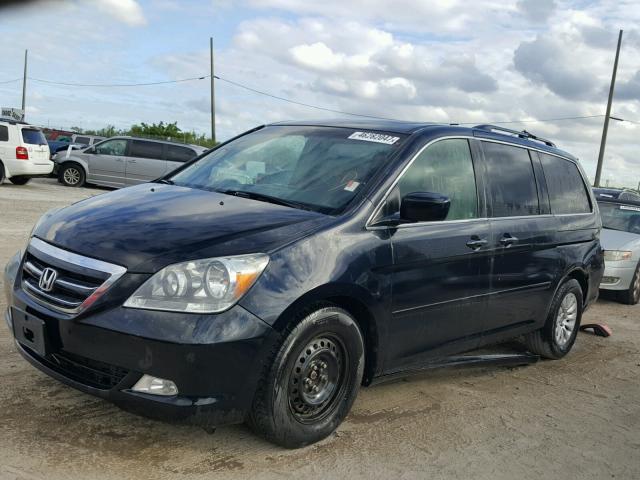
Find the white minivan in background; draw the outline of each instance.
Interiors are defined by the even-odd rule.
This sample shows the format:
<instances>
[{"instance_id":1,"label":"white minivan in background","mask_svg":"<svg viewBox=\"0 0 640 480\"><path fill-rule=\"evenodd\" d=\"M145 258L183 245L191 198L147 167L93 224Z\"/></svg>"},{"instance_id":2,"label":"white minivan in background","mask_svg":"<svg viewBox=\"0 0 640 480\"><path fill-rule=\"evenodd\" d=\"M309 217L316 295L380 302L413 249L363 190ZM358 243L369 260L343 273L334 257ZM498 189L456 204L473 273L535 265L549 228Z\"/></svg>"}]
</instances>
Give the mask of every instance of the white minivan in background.
<instances>
[{"instance_id":1,"label":"white minivan in background","mask_svg":"<svg viewBox=\"0 0 640 480\"><path fill-rule=\"evenodd\" d=\"M47 176L52 172L54 164L50 160L49 148L45 137L39 128L26 123L13 120L0 118L0 183L6 178L16 185L24 185L34 176Z\"/></svg>"}]
</instances>

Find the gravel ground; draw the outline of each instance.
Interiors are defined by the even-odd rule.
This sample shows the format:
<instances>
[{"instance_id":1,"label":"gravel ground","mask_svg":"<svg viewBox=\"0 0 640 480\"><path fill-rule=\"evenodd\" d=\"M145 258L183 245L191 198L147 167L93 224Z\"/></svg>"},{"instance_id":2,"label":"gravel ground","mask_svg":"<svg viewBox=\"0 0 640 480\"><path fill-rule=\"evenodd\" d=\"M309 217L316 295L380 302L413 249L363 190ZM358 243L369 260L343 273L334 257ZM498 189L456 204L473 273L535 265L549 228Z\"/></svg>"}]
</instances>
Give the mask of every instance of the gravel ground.
<instances>
[{"instance_id":1,"label":"gravel ground","mask_svg":"<svg viewBox=\"0 0 640 480\"><path fill-rule=\"evenodd\" d=\"M0 332L0 479L124 479L274 478L284 476L300 478L378 478L571 479L640 478L640 306L632 307L602 300L587 312L583 321L608 323L615 334L607 340L581 332L573 352L562 361L543 361L527 367L444 370L362 390L349 417L334 435L319 444L297 451L284 450L262 441L243 426L223 427L211 435L196 427L161 423L129 414L106 402L74 390L37 371L19 356L3 321ZM0 266L23 245L35 220L50 207L61 206L108 190L64 188L51 179L39 179L20 187L6 183L0 186ZM6 308L1 298L0 309Z\"/></svg>"}]
</instances>

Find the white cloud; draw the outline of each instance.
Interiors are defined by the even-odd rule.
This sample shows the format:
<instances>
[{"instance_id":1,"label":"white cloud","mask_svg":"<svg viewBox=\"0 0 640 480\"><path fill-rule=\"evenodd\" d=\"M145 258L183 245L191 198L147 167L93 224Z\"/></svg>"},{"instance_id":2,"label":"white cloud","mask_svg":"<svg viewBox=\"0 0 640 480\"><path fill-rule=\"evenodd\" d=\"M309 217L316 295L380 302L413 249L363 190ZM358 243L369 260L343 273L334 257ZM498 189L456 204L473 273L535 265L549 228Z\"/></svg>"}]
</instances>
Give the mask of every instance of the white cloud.
<instances>
[{"instance_id":1,"label":"white cloud","mask_svg":"<svg viewBox=\"0 0 640 480\"><path fill-rule=\"evenodd\" d=\"M139 3L135 0L92 0L91 4L93 4L102 12L130 26L141 26L147 23L143 10Z\"/></svg>"}]
</instances>

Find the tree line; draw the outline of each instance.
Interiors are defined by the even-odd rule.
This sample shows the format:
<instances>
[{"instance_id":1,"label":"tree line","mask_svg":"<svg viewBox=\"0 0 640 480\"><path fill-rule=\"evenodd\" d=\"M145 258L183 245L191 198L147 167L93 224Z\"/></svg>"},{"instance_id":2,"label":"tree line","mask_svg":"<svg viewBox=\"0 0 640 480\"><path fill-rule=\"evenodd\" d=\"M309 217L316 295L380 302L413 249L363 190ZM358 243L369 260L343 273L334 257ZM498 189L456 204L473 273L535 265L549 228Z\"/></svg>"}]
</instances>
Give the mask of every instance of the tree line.
<instances>
[{"instance_id":1,"label":"tree line","mask_svg":"<svg viewBox=\"0 0 640 480\"><path fill-rule=\"evenodd\" d=\"M177 122L167 123L161 121L158 123L147 124L143 122L139 124L134 124L128 129L119 129L112 125L109 125L103 128L95 130L82 129L78 127L71 127L71 130L80 134L108 137L124 135L175 141L198 145L205 147L213 147L218 143L206 135L193 132L183 131L177 126Z\"/></svg>"}]
</instances>

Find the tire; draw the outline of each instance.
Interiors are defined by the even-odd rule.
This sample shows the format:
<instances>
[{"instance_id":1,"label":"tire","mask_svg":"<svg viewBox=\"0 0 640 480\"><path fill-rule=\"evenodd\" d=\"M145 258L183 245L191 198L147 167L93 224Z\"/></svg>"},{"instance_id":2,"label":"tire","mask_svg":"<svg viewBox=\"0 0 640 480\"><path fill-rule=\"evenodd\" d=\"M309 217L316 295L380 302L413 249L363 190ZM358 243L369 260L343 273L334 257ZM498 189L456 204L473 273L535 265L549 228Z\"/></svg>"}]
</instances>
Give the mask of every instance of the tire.
<instances>
[{"instance_id":1,"label":"tire","mask_svg":"<svg viewBox=\"0 0 640 480\"><path fill-rule=\"evenodd\" d=\"M71 187L82 187L85 183L86 179L86 175L84 169L78 164L74 163L64 164L59 174L59 180L63 185Z\"/></svg>"},{"instance_id":2,"label":"tire","mask_svg":"<svg viewBox=\"0 0 640 480\"><path fill-rule=\"evenodd\" d=\"M0 184L2 184L4 179L5 174L4 173L4 167L1 161L0 164Z\"/></svg>"},{"instance_id":3,"label":"tire","mask_svg":"<svg viewBox=\"0 0 640 480\"><path fill-rule=\"evenodd\" d=\"M619 301L622 303L630 305L635 305L639 303L640 299L640 262L637 267L628 290L618 292L617 296Z\"/></svg>"},{"instance_id":4,"label":"tire","mask_svg":"<svg viewBox=\"0 0 640 480\"><path fill-rule=\"evenodd\" d=\"M548 316L544 326L540 329L524 336L524 342L529 351L548 359L559 359L568 354L574 344L580 326L583 303L583 293L580 285L576 279L569 279L559 287L552 301Z\"/></svg>"},{"instance_id":5,"label":"tire","mask_svg":"<svg viewBox=\"0 0 640 480\"><path fill-rule=\"evenodd\" d=\"M339 426L350 410L357 395L362 379L364 364L364 342L362 334L354 318L343 309L325 304L302 313L285 333L283 338L267 362L247 421L256 432L272 442L287 448L299 448L316 442L328 436Z\"/></svg>"},{"instance_id":6,"label":"tire","mask_svg":"<svg viewBox=\"0 0 640 480\"><path fill-rule=\"evenodd\" d=\"M15 184L16 185L24 185L28 183L31 179L30 177L24 176L14 176L9 179L11 183Z\"/></svg>"}]
</instances>

